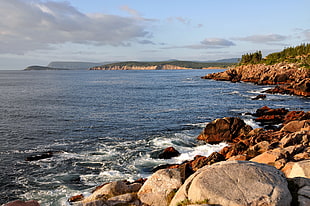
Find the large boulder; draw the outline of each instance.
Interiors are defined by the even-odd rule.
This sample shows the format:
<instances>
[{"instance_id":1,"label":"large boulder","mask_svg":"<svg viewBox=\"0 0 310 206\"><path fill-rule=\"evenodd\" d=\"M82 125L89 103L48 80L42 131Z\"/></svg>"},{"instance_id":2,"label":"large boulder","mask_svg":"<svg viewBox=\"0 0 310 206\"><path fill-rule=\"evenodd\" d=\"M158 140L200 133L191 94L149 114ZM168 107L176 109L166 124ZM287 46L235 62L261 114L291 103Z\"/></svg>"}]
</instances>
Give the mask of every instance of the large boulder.
<instances>
[{"instance_id":1,"label":"large boulder","mask_svg":"<svg viewBox=\"0 0 310 206\"><path fill-rule=\"evenodd\" d=\"M197 138L199 140L203 140L207 142L208 143L218 143L224 141L232 142L234 138L238 137L240 135L244 135L253 129L248 125L246 125L244 121L241 119L237 117L226 117L221 119L217 119L207 124L203 131L201 133Z\"/></svg>"},{"instance_id":2,"label":"large boulder","mask_svg":"<svg viewBox=\"0 0 310 206\"><path fill-rule=\"evenodd\" d=\"M288 188L287 181L282 172L271 166L263 164L245 161L228 161L216 163L210 166L205 166L189 177L178 191L172 200L169 206L174 206L187 199L190 202L201 202L207 200L209 204L217 204L223 206L263 205L267 206L270 205L289 206L292 199L290 192Z\"/></svg>"},{"instance_id":3,"label":"large boulder","mask_svg":"<svg viewBox=\"0 0 310 206\"><path fill-rule=\"evenodd\" d=\"M163 206L168 205L176 191L179 189L184 181L184 179L181 174L181 172L177 169L161 169L156 172L150 176L139 191L138 193L138 197L142 203L153 206Z\"/></svg>"}]
</instances>

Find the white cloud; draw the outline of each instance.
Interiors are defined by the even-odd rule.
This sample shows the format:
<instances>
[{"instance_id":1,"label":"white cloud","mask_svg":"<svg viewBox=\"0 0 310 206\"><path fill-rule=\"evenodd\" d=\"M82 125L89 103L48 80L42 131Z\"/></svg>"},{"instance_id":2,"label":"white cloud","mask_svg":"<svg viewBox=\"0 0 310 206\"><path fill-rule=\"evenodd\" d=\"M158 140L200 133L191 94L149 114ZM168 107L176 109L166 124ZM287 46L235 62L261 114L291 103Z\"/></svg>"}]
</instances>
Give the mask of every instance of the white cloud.
<instances>
[{"instance_id":1,"label":"white cloud","mask_svg":"<svg viewBox=\"0 0 310 206\"><path fill-rule=\"evenodd\" d=\"M197 49L217 49L224 48L232 46L235 46L235 43L231 41L221 38L206 38L203 40L198 44L188 45L182 46L170 47L166 47L170 49L173 48L180 48Z\"/></svg>"},{"instance_id":2,"label":"white cloud","mask_svg":"<svg viewBox=\"0 0 310 206\"><path fill-rule=\"evenodd\" d=\"M85 14L80 12L75 8L71 6L68 2L59 2L35 0L24 1L22 0L11 0L7 1L0 1L0 45L0 53L10 53L21 54L33 50L50 48L52 44L60 44L68 42L84 44L89 43L96 45L128 45L128 42L137 38L149 36L149 33L145 30L146 25L144 20L140 18L128 17L123 17L114 15L102 14Z\"/></svg>"},{"instance_id":3,"label":"white cloud","mask_svg":"<svg viewBox=\"0 0 310 206\"><path fill-rule=\"evenodd\" d=\"M235 40L246 41L254 43L271 43L283 41L287 39L288 37L283 35L275 34L269 34L265 35L253 35L245 37L242 37L234 38Z\"/></svg>"}]
</instances>

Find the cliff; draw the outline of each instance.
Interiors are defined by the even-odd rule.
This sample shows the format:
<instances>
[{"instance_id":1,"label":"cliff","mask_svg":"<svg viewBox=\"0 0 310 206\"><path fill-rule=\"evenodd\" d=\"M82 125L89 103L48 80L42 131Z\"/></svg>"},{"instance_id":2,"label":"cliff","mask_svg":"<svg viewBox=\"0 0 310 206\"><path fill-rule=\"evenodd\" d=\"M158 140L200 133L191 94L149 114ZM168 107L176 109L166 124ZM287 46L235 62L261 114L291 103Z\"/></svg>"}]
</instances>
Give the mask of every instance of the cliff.
<instances>
[{"instance_id":1,"label":"cliff","mask_svg":"<svg viewBox=\"0 0 310 206\"><path fill-rule=\"evenodd\" d=\"M209 74L201 78L204 79L211 79L223 81L240 82L250 82L261 85L278 85L277 87L271 90L265 91L271 93L279 93L297 95L309 97L310 95L310 69L302 66L298 63L278 63L273 65L259 64L254 64L244 65L233 67L223 72Z\"/></svg>"},{"instance_id":2,"label":"cliff","mask_svg":"<svg viewBox=\"0 0 310 206\"><path fill-rule=\"evenodd\" d=\"M123 66L119 66L115 65L117 66L110 66L102 67L102 66L90 68L90 70L175 70L192 69L190 68L183 67L172 65L163 65L145 66L129 66L125 65Z\"/></svg>"}]
</instances>

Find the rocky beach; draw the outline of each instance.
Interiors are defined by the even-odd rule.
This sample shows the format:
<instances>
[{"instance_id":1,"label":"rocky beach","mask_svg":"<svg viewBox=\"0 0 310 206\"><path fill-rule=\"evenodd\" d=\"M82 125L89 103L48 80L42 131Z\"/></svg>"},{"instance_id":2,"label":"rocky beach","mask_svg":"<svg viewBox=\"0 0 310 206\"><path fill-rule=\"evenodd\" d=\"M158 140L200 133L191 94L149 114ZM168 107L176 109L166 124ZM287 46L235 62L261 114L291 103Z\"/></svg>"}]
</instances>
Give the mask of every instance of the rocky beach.
<instances>
[{"instance_id":1,"label":"rocky beach","mask_svg":"<svg viewBox=\"0 0 310 206\"><path fill-rule=\"evenodd\" d=\"M179 205L279 205L310 205L310 175L309 171L310 165L310 111L290 111L285 108L272 108L265 106L249 114L261 127L254 129L238 117L224 117L208 123L196 140L210 144L216 144L225 141L228 145L218 152L214 152L209 156L195 156L192 160L186 161L181 164L174 164L162 165L154 169L154 173L146 179L141 179L131 182L125 180L104 183L93 190L90 196L84 196L83 194L75 195L68 199L68 204L80 206L111 205L152 205L157 206L168 205L172 206ZM251 82L258 84L277 85L276 89L272 89L265 92L300 95L308 97L310 93L309 86L309 69L301 68L294 64L277 64L272 66L258 65L251 65L234 67L223 72L210 74L201 78L237 82ZM160 158L168 159L181 154L171 146L156 155ZM37 201L15 201L4 205L7 206L39 206ZM265 98L264 94L253 99Z\"/></svg>"}]
</instances>

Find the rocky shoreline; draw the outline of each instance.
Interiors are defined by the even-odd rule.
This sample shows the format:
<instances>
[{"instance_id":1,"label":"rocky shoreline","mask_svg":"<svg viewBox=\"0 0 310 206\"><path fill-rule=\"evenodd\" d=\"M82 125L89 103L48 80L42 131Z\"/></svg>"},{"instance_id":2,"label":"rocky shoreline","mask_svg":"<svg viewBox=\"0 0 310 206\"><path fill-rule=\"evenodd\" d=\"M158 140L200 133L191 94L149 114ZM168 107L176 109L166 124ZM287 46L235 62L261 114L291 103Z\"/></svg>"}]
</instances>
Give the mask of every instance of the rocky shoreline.
<instances>
[{"instance_id":1,"label":"rocky shoreline","mask_svg":"<svg viewBox=\"0 0 310 206\"><path fill-rule=\"evenodd\" d=\"M262 128L253 129L238 117L227 117L215 120L207 124L197 139L213 145L223 141L229 144L220 151L212 153L209 157L197 156L192 160L176 165L163 165L155 170L153 174L147 179L139 179L134 182L122 181L117 181L103 184L95 189L90 196L85 197L81 194L67 199L70 204L78 206L116 205L157 206L168 205L172 206L181 205L277 205L310 205L310 112L298 111L290 111L284 108L270 108L266 106L259 109L252 115L255 121L260 123ZM170 147L158 154L163 158L169 158L180 155L174 148ZM38 206L39 202L33 201L26 202L17 201L6 204L5 206ZM273 126L280 123L279 127Z\"/></svg>"},{"instance_id":2,"label":"rocky shoreline","mask_svg":"<svg viewBox=\"0 0 310 206\"><path fill-rule=\"evenodd\" d=\"M266 93L277 93L295 95L310 97L310 69L308 68L301 67L300 64L292 63L278 63L273 65L258 64L252 65L243 65L230 68L223 72L209 74L201 78L204 79L211 79L223 81L240 82L250 82L261 85L278 85L273 89L267 90Z\"/></svg>"}]
</instances>

